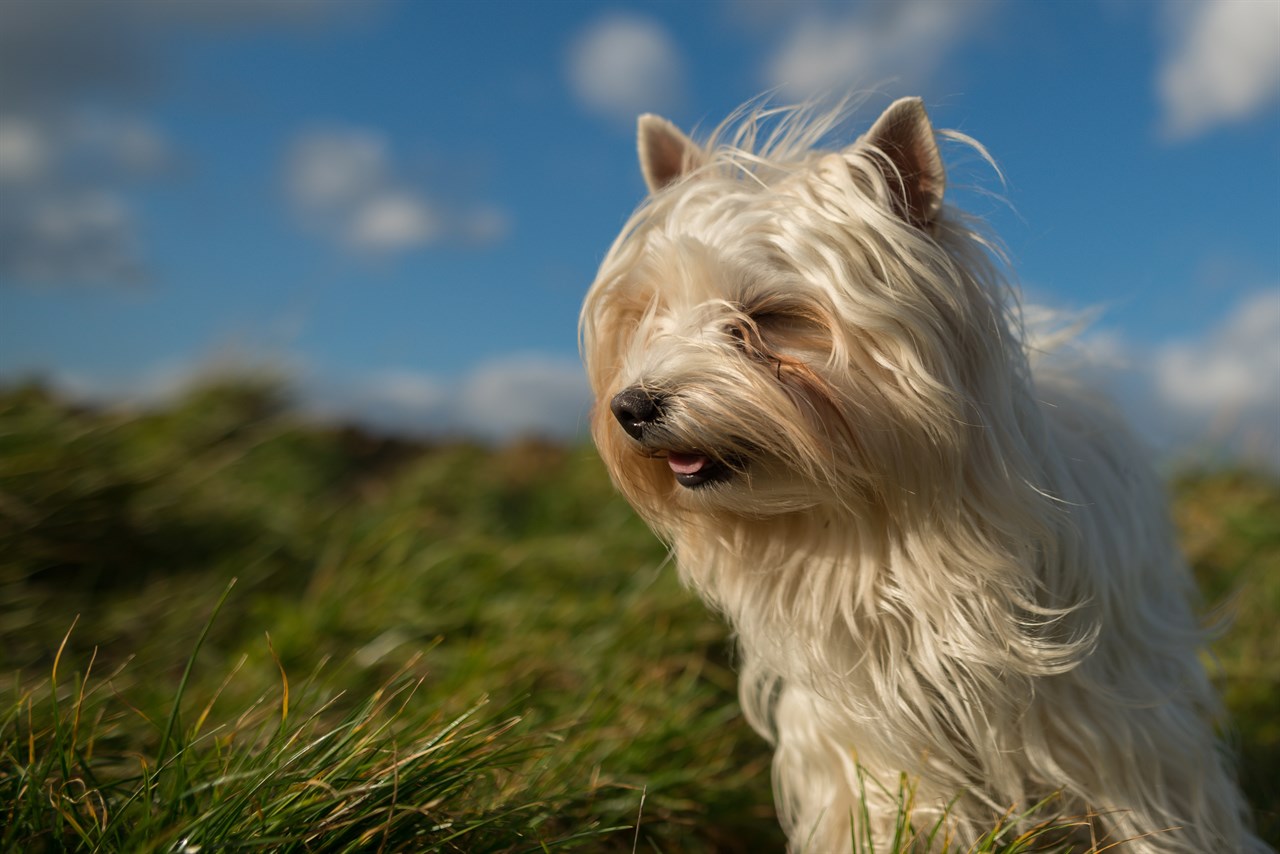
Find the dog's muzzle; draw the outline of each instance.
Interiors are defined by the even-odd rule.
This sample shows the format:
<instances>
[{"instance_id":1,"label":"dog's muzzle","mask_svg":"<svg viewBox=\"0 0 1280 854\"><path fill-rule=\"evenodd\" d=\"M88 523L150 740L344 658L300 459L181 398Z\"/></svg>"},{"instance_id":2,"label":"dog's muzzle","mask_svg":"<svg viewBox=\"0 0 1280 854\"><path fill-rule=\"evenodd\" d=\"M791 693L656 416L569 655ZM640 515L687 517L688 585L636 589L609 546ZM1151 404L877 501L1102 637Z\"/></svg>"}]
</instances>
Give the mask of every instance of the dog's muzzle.
<instances>
[{"instance_id":1,"label":"dog's muzzle","mask_svg":"<svg viewBox=\"0 0 1280 854\"><path fill-rule=\"evenodd\" d=\"M664 442L664 438L671 441L661 423L664 416L665 396L634 386L623 390L613 397L610 403L610 411L626 433L642 445L654 456L664 456L677 482L688 489L728 480L734 471L721 460L715 459L700 450L674 448Z\"/></svg>"}]
</instances>

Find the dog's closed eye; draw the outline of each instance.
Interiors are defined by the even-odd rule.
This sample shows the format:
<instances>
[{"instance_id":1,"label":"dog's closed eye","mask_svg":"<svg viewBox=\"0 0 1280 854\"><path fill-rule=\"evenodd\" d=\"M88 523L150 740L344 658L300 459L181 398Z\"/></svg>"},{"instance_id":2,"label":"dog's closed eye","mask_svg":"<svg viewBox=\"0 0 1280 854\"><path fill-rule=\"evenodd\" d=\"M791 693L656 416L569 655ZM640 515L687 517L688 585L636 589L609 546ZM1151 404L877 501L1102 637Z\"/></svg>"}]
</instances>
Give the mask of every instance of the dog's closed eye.
<instances>
[{"instance_id":1,"label":"dog's closed eye","mask_svg":"<svg viewBox=\"0 0 1280 854\"><path fill-rule=\"evenodd\" d=\"M766 340L765 330L757 319L744 313L727 321L723 328L724 333L733 341L736 347L746 355L765 361L776 361L770 350L770 342Z\"/></svg>"},{"instance_id":2,"label":"dog's closed eye","mask_svg":"<svg viewBox=\"0 0 1280 854\"><path fill-rule=\"evenodd\" d=\"M784 365L795 363L792 357L779 355L779 347L786 344L785 339L775 334L777 328L800 322L781 313L754 315L744 312L725 323L724 333L733 340L737 348L747 356L771 367L780 383L783 379L782 373Z\"/></svg>"},{"instance_id":3,"label":"dog's closed eye","mask_svg":"<svg viewBox=\"0 0 1280 854\"><path fill-rule=\"evenodd\" d=\"M780 336L812 334L821 327L815 318L800 311L780 310L752 313L750 316L756 327L764 333Z\"/></svg>"},{"instance_id":4,"label":"dog's closed eye","mask_svg":"<svg viewBox=\"0 0 1280 854\"><path fill-rule=\"evenodd\" d=\"M780 355L796 356L804 353L807 357L830 348L830 325L820 308L801 302L775 297L765 297L738 305L735 314L724 324L724 333L734 339L740 349L772 363Z\"/></svg>"},{"instance_id":5,"label":"dog's closed eye","mask_svg":"<svg viewBox=\"0 0 1280 854\"><path fill-rule=\"evenodd\" d=\"M726 323L724 327L724 333L733 340L739 348L746 350L752 346L757 336L753 322L748 318L736 318Z\"/></svg>"}]
</instances>

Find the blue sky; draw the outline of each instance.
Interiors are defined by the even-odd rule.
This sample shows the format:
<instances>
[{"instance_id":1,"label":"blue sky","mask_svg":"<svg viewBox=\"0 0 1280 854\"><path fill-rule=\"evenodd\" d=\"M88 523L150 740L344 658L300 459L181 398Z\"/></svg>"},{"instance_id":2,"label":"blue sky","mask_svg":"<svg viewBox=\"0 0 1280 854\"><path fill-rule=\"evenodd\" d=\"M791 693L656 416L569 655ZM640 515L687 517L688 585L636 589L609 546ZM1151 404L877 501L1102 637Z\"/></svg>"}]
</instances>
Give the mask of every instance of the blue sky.
<instances>
[{"instance_id":1,"label":"blue sky","mask_svg":"<svg viewBox=\"0 0 1280 854\"><path fill-rule=\"evenodd\" d=\"M987 217L1008 247L1017 277L1033 300L1061 309L1103 311L1069 356L1121 396L1153 443L1280 459L1280 9L1276 0L844 3L762 0L651 3L254 0L161 2L6 0L0 21L0 380L40 375L77 396L152 400L207 372L245 365L288 372L307 408L406 429L569 435L581 427L586 394L576 353L577 307L603 253L643 191L634 156L634 114L659 111L686 128L710 128L739 104L770 88L782 102L825 90L869 90L864 124L896 94L923 94L936 125L973 135L990 149L1007 183L969 156L952 165L953 199Z\"/></svg>"}]
</instances>

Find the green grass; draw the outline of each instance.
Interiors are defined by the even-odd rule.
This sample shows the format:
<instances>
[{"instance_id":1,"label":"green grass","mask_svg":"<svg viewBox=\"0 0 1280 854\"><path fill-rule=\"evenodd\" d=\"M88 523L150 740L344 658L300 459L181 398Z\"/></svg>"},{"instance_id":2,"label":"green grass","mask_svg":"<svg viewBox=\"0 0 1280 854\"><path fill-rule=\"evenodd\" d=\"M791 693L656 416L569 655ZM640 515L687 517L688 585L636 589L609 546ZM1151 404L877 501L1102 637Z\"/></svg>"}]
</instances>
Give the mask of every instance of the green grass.
<instances>
[{"instance_id":1,"label":"green grass","mask_svg":"<svg viewBox=\"0 0 1280 854\"><path fill-rule=\"evenodd\" d=\"M0 773L0 851L164 851L757 851L783 848L771 805L767 748L738 715L730 647L722 624L676 582L661 547L613 492L592 450L528 442L493 450L465 444L423 445L300 422L277 387L240 383L209 386L154 414L74 410L32 386L0 393ZM1280 607L1280 486L1261 476L1227 471L1178 479L1179 523L1211 601L1234 598L1237 623L1218 644L1225 693L1235 713L1246 782L1272 840L1280 830L1280 641L1272 626ZM1006 834L983 850L1028 850Z\"/></svg>"}]
</instances>

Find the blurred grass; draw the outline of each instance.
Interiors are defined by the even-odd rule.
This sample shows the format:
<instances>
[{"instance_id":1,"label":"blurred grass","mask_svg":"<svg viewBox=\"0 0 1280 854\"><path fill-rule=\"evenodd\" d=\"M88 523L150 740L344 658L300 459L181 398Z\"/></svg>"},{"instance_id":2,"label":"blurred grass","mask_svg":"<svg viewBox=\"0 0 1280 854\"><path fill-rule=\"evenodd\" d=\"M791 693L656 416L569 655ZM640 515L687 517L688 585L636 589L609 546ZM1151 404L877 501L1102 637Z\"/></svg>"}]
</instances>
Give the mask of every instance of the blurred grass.
<instances>
[{"instance_id":1,"label":"blurred grass","mask_svg":"<svg viewBox=\"0 0 1280 854\"><path fill-rule=\"evenodd\" d=\"M204 386L159 412L79 411L33 385L0 393L0 668L0 849L21 851L444 850L760 851L784 846L771 807L767 749L738 715L729 645L723 625L676 583L661 547L612 490L594 451L530 441L494 450L464 444L424 445L300 421L279 386L238 382ZM1280 837L1280 635L1280 485L1247 471L1186 474L1174 482L1180 528L1210 602L1233 602L1235 623L1217 645L1225 691L1236 718L1244 777L1270 839ZM216 620L210 614L235 577Z\"/></svg>"},{"instance_id":2,"label":"blurred grass","mask_svg":"<svg viewBox=\"0 0 1280 854\"><path fill-rule=\"evenodd\" d=\"M1204 596L1224 628L1213 650L1216 669L1233 722L1232 741L1240 755L1241 780L1255 808L1259 828L1267 842L1280 849L1280 631L1276 631L1280 615L1280 481L1265 473L1238 470L1184 474L1174 480L1174 513L1184 549L1194 568Z\"/></svg>"}]
</instances>

